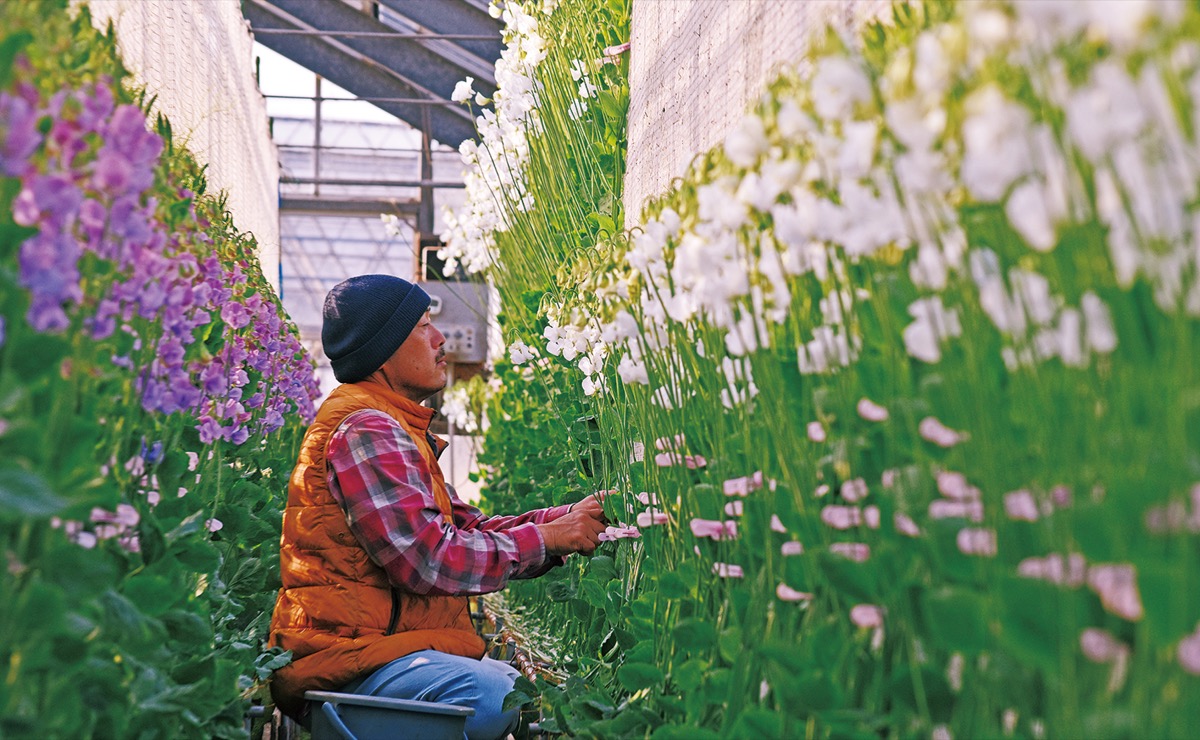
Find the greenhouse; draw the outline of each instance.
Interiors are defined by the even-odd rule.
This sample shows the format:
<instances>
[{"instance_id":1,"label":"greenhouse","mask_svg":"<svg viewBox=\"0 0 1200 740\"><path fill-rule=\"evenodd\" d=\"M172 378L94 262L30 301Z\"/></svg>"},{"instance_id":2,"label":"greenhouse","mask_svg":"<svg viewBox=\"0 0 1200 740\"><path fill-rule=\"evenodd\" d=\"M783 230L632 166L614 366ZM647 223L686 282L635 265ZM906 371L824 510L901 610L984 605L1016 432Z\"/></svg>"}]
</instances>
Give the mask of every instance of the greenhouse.
<instances>
[{"instance_id":1,"label":"greenhouse","mask_svg":"<svg viewBox=\"0 0 1200 740\"><path fill-rule=\"evenodd\" d=\"M1183 0L7 0L0 12L0 738L605 738L930 738L1200 738L1200 155L1200 4Z\"/></svg>"}]
</instances>

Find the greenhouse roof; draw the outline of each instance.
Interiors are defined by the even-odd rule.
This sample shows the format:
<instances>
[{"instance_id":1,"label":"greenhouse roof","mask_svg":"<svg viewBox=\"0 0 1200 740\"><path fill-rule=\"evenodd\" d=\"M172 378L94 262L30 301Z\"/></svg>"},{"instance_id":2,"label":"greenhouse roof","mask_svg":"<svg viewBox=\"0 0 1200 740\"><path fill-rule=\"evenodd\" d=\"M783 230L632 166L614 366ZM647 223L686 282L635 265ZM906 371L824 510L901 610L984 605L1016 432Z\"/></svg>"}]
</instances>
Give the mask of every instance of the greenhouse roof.
<instances>
[{"instance_id":1,"label":"greenhouse roof","mask_svg":"<svg viewBox=\"0 0 1200 740\"><path fill-rule=\"evenodd\" d=\"M440 142L455 147L476 134L471 114L461 105L449 100L456 83L469 75L475 79L474 88L489 98L495 91L494 64L502 48L500 24L488 14L485 3L474 0L351 0L319 2L308 0L243 0L242 6L257 41L384 110Z\"/></svg>"}]
</instances>

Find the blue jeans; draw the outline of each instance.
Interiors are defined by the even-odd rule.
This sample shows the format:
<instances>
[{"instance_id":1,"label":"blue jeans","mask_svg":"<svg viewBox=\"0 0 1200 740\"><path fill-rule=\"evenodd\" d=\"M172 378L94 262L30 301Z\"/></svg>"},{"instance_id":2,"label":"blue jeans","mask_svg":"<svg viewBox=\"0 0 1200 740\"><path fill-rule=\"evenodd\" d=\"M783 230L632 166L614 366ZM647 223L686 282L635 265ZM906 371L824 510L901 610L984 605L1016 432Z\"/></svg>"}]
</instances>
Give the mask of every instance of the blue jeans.
<instances>
[{"instance_id":1,"label":"blue jeans","mask_svg":"<svg viewBox=\"0 0 1200 740\"><path fill-rule=\"evenodd\" d=\"M343 691L354 694L449 704L474 708L476 713L466 720L465 735L468 740L495 740L517 730L520 710L502 711L503 700L513 687L519 672L508 664L485 657L479 660L424 649L393 661L358 683L349 684Z\"/></svg>"}]
</instances>

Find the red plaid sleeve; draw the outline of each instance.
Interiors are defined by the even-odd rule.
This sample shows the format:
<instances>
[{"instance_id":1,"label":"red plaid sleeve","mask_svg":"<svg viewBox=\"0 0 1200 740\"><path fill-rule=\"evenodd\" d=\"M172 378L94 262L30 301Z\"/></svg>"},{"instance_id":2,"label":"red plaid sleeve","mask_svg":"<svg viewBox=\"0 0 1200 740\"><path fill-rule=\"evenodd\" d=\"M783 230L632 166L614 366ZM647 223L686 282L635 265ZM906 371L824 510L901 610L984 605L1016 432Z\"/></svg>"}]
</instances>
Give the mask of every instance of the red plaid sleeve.
<instances>
[{"instance_id":1,"label":"red plaid sleeve","mask_svg":"<svg viewBox=\"0 0 1200 740\"><path fill-rule=\"evenodd\" d=\"M360 411L347 418L331 436L327 450L330 492L345 510L350 528L372 559L384 569L393 585L417 594L462 595L489 593L503 588L510 578L530 577L544 571L558 559L548 559L537 524L551 521L566 512L566 507L539 510L513 517L487 517L458 499L451 489L455 523L446 523L434 499L431 474L414 441L398 423L380 411Z\"/></svg>"}]
</instances>

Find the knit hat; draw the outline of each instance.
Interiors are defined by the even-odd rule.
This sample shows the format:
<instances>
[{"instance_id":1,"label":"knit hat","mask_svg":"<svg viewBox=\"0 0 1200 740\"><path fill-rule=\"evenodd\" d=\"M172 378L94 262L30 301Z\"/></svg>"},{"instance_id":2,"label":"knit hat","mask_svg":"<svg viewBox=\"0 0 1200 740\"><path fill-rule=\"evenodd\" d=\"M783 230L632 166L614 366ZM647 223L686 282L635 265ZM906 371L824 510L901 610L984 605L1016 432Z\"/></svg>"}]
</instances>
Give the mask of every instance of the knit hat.
<instances>
[{"instance_id":1,"label":"knit hat","mask_svg":"<svg viewBox=\"0 0 1200 740\"><path fill-rule=\"evenodd\" d=\"M378 369L403 343L431 304L429 295L418 286L397 277L375 274L352 277L336 285L327 295L323 311L322 343L337 380L343 384L360 381Z\"/></svg>"}]
</instances>

